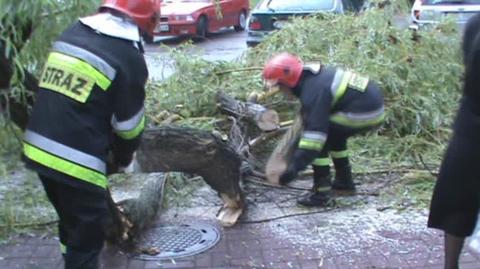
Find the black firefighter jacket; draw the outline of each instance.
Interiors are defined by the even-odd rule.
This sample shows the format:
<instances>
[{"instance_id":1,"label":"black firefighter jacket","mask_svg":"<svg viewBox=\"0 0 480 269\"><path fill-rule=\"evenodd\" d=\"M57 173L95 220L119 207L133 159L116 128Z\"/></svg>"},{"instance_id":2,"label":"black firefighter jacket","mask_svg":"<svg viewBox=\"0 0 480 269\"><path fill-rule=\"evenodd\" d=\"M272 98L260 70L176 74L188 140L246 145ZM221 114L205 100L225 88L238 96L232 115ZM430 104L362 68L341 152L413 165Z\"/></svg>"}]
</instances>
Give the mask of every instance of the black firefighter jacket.
<instances>
[{"instance_id":1,"label":"black firefighter jacket","mask_svg":"<svg viewBox=\"0 0 480 269\"><path fill-rule=\"evenodd\" d=\"M102 34L78 21L63 32L53 45L39 82L39 89L24 137L23 159L28 167L47 177L77 186L96 189L107 187L107 158L112 151L118 165L126 165L131 161L132 155L138 146L145 122L144 109L145 85L148 73L141 46L131 41Z\"/></svg>"},{"instance_id":2,"label":"black firefighter jacket","mask_svg":"<svg viewBox=\"0 0 480 269\"><path fill-rule=\"evenodd\" d=\"M297 87L293 89L293 93L299 98L301 105L301 112L303 123L303 132L299 141L298 147L294 153L289 168L295 171L303 170L307 165L311 163L323 148L329 135L330 125L335 124L354 130L368 129L370 127L379 125L384 119L384 112L383 97L377 85L367 77L358 74L352 71L339 68L328 67L322 66L318 73L307 70L303 71L301 81Z\"/></svg>"}]
</instances>

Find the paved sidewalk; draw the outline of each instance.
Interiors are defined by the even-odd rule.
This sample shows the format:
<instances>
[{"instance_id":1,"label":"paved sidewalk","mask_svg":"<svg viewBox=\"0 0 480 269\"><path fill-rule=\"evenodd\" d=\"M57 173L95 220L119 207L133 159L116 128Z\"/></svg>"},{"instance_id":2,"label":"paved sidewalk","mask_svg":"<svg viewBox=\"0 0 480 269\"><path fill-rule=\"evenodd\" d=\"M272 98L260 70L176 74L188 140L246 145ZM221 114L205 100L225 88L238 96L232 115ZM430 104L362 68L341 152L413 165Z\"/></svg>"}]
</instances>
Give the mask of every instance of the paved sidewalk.
<instances>
[{"instance_id":1,"label":"paved sidewalk","mask_svg":"<svg viewBox=\"0 0 480 269\"><path fill-rule=\"evenodd\" d=\"M300 234L306 235L310 233L309 225L315 226L314 217L299 216L304 224L300 226L291 226L286 221L282 220L266 224L240 224L235 227L223 230L223 238L216 246L200 254L190 257L175 260L157 261L148 261L136 259L130 259L124 254L106 249L102 255L102 268L121 269L187 268L291 268L312 269L316 268L343 269L415 268L424 269L442 268L442 236L438 233L426 230L415 233L398 233L387 230L377 231L378 236L387 239L361 243L359 247L355 238L331 238L330 241L339 241L334 244L313 239L302 242L292 242L291 240ZM56 239L46 238L24 237L16 239L15 243L0 247L0 268L7 269L19 268L24 269L45 269L64 268ZM465 248L461 257L462 269L480 269L480 256ZM285 232L290 233L284 239L281 235ZM275 231L275 225L281 232Z\"/></svg>"},{"instance_id":2,"label":"paved sidewalk","mask_svg":"<svg viewBox=\"0 0 480 269\"><path fill-rule=\"evenodd\" d=\"M231 228L219 228L222 234L221 240L214 247L194 256L172 260L154 261L140 260L107 248L101 255L102 268L111 269L197 268L201 269L214 268L265 268L280 269L291 268L308 269L312 268L337 269L392 269L396 268L443 269L443 238L440 232L426 228L427 211L418 209L409 209L399 210L374 195L364 192L373 189L365 179L359 187L359 195L352 198L337 198L338 208L326 210L300 208L295 205L295 199L301 191L297 189L278 189L257 185L245 185L244 189L247 195L248 210L237 225ZM0 246L0 269L48 269L63 268L63 263L56 238L42 238L33 236L17 238L7 245ZM167 208L158 218L157 223L182 223L196 221L212 223L216 225L215 214L221 204L216 194L207 187L194 193L192 199L194 205ZM461 259L462 269L480 269L480 255L465 247Z\"/></svg>"}]
</instances>

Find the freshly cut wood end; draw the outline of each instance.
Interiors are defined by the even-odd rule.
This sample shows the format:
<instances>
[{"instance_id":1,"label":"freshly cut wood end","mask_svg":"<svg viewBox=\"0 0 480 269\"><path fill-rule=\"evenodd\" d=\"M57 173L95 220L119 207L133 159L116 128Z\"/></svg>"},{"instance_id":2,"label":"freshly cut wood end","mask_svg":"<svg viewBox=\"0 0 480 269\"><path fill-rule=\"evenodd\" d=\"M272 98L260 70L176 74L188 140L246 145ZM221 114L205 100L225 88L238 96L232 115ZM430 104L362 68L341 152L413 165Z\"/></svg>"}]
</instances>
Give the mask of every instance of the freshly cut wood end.
<instances>
[{"instance_id":1,"label":"freshly cut wood end","mask_svg":"<svg viewBox=\"0 0 480 269\"><path fill-rule=\"evenodd\" d=\"M236 223L243 212L243 206L244 204L240 195L237 195L234 199L226 194L222 193L220 195L224 202L224 206L220 210L217 215L217 218L224 227L230 227L236 224Z\"/></svg>"},{"instance_id":2,"label":"freshly cut wood end","mask_svg":"<svg viewBox=\"0 0 480 269\"><path fill-rule=\"evenodd\" d=\"M287 167L287 162L283 159L281 155L276 155L274 156L273 156L269 159L265 168L265 172L267 180L269 183L280 185L279 180L280 176L286 171Z\"/></svg>"},{"instance_id":3,"label":"freshly cut wood end","mask_svg":"<svg viewBox=\"0 0 480 269\"><path fill-rule=\"evenodd\" d=\"M257 121L257 125L261 130L266 131L272 131L278 129L280 126L280 122L278 114L275 110L268 109L268 110L263 111L259 116Z\"/></svg>"},{"instance_id":4,"label":"freshly cut wood end","mask_svg":"<svg viewBox=\"0 0 480 269\"><path fill-rule=\"evenodd\" d=\"M231 227L235 225L242 214L244 209L240 208L234 208L226 207L224 206L220 211L218 214L217 218L223 227Z\"/></svg>"}]
</instances>

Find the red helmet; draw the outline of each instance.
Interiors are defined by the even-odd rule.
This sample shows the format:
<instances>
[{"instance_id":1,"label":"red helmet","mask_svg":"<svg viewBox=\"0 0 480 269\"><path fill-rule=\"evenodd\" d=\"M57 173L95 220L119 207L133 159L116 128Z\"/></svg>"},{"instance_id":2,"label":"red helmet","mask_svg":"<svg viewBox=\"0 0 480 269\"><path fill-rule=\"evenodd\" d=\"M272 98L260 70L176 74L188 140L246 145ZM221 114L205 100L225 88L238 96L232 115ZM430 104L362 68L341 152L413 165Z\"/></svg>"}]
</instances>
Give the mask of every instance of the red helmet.
<instances>
[{"instance_id":1,"label":"red helmet","mask_svg":"<svg viewBox=\"0 0 480 269\"><path fill-rule=\"evenodd\" d=\"M160 12L161 0L103 0L100 10L104 8L108 8L116 10L127 15L132 18L138 27L149 34L153 34L153 30L157 24L160 17Z\"/></svg>"},{"instance_id":2,"label":"red helmet","mask_svg":"<svg viewBox=\"0 0 480 269\"><path fill-rule=\"evenodd\" d=\"M290 54L285 52L272 57L265 65L263 71L263 79L270 83L274 85L278 83L284 84L290 88L294 87L298 84L303 68L303 63L299 57Z\"/></svg>"}]
</instances>

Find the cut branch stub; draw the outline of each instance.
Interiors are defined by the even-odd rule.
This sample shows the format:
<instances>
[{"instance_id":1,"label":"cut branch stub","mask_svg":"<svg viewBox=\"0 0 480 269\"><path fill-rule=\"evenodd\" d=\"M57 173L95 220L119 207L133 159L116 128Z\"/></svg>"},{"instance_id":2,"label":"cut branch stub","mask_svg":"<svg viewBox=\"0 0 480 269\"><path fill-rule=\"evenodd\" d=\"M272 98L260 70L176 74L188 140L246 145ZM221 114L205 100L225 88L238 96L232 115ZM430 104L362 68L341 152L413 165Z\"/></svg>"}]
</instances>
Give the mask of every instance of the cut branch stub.
<instances>
[{"instance_id":1,"label":"cut branch stub","mask_svg":"<svg viewBox=\"0 0 480 269\"><path fill-rule=\"evenodd\" d=\"M265 107L259 104L248 102L242 102L237 100L221 91L218 91L216 97L219 104L220 109L228 114L232 115L237 118L245 118L252 122L256 124L257 127L264 131L271 131L279 128L279 118L278 113L274 110L265 108Z\"/></svg>"}]
</instances>

